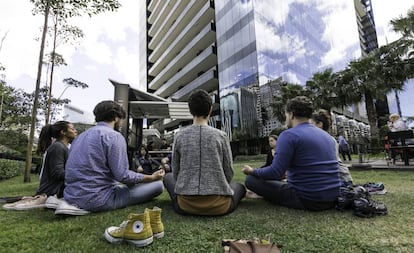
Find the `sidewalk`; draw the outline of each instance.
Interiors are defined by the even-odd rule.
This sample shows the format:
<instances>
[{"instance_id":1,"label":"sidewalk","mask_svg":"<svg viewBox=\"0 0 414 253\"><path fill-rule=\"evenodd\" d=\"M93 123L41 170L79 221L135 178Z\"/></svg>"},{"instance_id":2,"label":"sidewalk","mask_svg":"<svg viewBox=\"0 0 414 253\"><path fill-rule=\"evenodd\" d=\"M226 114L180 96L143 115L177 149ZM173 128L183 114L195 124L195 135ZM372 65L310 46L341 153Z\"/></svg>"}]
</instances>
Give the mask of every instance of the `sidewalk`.
<instances>
[{"instance_id":1,"label":"sidewalk","mask_svg":"<svg viewBox=\"0 0 414 253\"><path fill-rule=\"evenodd\" d=\"M398 160L394 166L390 161L388 163L386 159L372 158L368 160L366 159L361 163L358 159L350 161L346 161L346 165L351 169L349 170L358 170L375 169L379 169L400 170L414 171L414 159L410 159L410 165L404 165L404 162Z\"/></svg>"}]
</instances>

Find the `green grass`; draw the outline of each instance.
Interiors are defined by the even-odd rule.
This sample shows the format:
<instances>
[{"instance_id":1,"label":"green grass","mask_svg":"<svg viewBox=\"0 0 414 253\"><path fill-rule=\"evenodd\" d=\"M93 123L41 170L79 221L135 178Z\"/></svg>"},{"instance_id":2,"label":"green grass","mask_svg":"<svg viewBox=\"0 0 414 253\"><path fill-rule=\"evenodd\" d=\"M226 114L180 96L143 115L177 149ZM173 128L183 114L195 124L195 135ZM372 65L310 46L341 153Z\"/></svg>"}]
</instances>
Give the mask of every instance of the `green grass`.
<instances>
[{"instance_id":1,"label":"green grass","mask_svg":"<svg viewBox=\"0 0 414 253\"><path fill-rule=\"evenodd\" d=\"M366 219L353 216L350 211L344 212L333 210L321 212L309 212L284 208L267 203L262 200L243 200L238 209L232 214L222 217L198 217L177 215L172 209L166 192L153 201L119 210L88 215L80 217L56 217L52 210L8 211L0 210L0 252L169 252L223 252L220 245L221 239L257 238L269 238L281 246L283 252L414 252L414 211L412 207L414 202L414 172L378 171L352 171L355 183L383 182L388 190L386 195L372 197L376 200L385 202L389 210L389 215ZM104 230L109 226L118 225L132 212L142 212L145 208L159 205L163 210L162 217L166 232L165 237L155 241L145 248L139 248L126 244L113 245L106 242L103 236ZM22 184L22 176L0 182L0 196L29 195L34 193L38 184L37 177L32 175L33 183ZM235 163L235 180L241 182L245 179L240 170L246 159L238 158ZM246 163L256 166L261 165L262 161L257 160Z\"/></svg>"}]
</instances>

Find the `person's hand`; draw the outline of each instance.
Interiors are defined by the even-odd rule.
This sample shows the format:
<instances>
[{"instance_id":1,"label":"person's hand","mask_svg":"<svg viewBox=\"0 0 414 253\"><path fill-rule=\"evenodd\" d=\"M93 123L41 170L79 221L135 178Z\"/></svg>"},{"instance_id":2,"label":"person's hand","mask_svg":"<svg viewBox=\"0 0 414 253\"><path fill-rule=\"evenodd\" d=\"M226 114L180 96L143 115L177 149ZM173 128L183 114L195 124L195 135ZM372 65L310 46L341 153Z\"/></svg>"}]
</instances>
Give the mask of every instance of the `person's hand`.
<instances>
[{"instance_id":1,"label":"person's hand","mask_svg":"<svg viewBox=\"0 0 414 253\"><path fill-rule=\"evenodd\" d=\"M153 181L158 180L164 179L163 178L165 174L165 171L161 169L156 171L151 175L153 177Z\"/></svg>"},{"instance_id":2,"label":"person's hand","mask_svg":"<svg viewBox=\"0 0 414 253\"><path fill-rule=\"evenodd\" d=\"M144 171L142 167L143 166L138 166L136 170L137 172L142 173Z\"/></svg>"},{"instance_id":3,"label":"person's hand","mask_svg":"<svg viewBox=\"0 0 414 253\"><path fill-rule=\"evenodd\" d=\"M246 175L251 175L253 173L254 169L248 165L244 165L243 169L242 167L242 172Z\"/></svg>"}]
</instances>

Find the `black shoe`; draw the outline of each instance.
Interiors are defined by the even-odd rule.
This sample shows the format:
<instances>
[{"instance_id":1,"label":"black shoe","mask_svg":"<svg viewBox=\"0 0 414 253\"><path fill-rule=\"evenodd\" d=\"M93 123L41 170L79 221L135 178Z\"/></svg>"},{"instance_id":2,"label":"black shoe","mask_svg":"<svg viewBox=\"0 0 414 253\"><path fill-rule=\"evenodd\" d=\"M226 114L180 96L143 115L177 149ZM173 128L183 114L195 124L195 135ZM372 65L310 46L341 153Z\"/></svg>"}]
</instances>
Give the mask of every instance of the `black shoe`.
<instances>
[{"instance_id":1,"label":"black shoe","mask_svg":"<svg viewBox=\"0 0 414 253\"><path fill-rule=\"evenodd\" d=\"M375 215L385 215L389 212L387 212L387 208L384 203L380 202L376 202L371 200L368 198L358 198L353 201L353 207L354 211L353 214L359 217L367 218L372 217Z\"/></svg>"},{"instance_id":2,"label":"black shoe","mask_svg":"<svg viewBox=\"0 0 414 253\"><path fill-rule=\"evenodd\" d=\"M338 197L337 202L336 209L339 210L343 211L343 210L352 208L354 200L360 198L369 198L369 193L364 187L360 186L349 185L349 186L340 188L340 193Z\"/></svg>"}]
</instances>

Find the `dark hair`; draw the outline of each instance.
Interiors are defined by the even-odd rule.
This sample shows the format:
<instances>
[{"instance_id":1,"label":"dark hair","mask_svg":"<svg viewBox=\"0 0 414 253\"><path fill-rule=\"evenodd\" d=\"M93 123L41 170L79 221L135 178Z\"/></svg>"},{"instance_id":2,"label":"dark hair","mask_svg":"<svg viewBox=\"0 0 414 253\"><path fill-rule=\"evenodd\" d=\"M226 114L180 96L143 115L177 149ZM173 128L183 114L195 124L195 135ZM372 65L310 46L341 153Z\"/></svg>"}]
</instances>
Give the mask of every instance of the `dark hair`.
<instances>
[{"instance_id":1,"label":"dark hair","mask_svg":"<svg viewBox=\"0 0 414 253\"><path fill-rule=\"evenodd\" d=\"M277 141L278 140L278 136L273 134L272 134L268 136L268 138L272 138L276 140Z\"/></svg>"},{"instance_id":2,"label":"dark hair","mask_svg":"<svg viewBox=\"0 0 414 253\"><path fill-rule=\"evenodd\" d=\"M313 106L311 101L308 97L304 96L298 96L292 99L290 99L287 103L286 108L286 112L292 113L294 117L301 118L307 118L307 119L311 118L313 110Z\"/></svg>"},{"instance_id":3,"label":"dark hair","mask_svg":"<svg viewBox=\"0 0 414 253\"><path fill-rule=\"evenodd\" d=\"M63 135L62 135L61 131L66 132L69 126L70 122L66 121L57 121L56 123L52 124L45 125L41 130L38 141L38 144L36 152L40 155L43 154L52 143L52 138L54 138L58 140L62 138Z\"/></svg>"},{"instance_id":4,"label":"dark hair","mask_svg":"<svg viewBox=\"0 0 414 253\"><path fill-rule=\"evenodd\" d=\"M145 159L148 159L149 157L149 152L146 146L145 145L141 145L137 151L138 151L138 157L142 156L141 155L141 149L144 149L146 152L145 157L144 155Z\"/></svg>"},{"instance_id":5,"label":"dark hair","mask_svg":"<svg viewBox=\"0 0 414 253\"><path fill-rule=\"evenodd\" d=\"M312 114L312 115L311 119L317 123L322 122L322 129L326 131L328 131L330 128L332 123L331 118L327 110L321 109L317 112Z\"/></svg>"},{"instance_id":6,"label":"dark hair","mask_svg":"<svg viewBox=\"0 0 414 253\"><path fill-rule=\"evenodd\" d=\"M208 93L204 90L199 89L195 91L190 95L188 103L190 111L191 114L196 117L202 117L207 118L209 115L212 105L212 100Z\"/></svg>"},{"instance_id":7,"label":"dark hair","mask_svg":"<svg viewBox=\"0 0 414 253\"><path fill-rule=\"evenodd\" d=\"M98 122L102 121L106 122L110 122L114 120L117 117L124 119L126 116L125 110L117 103L113 101L109 100L108 100L100 102L96 105L93 111L93 112L95 116L95 121Z\"/></svg>"}]
</instances>

